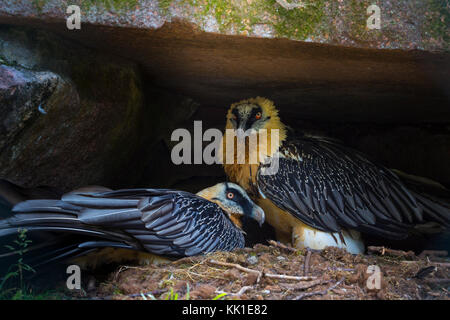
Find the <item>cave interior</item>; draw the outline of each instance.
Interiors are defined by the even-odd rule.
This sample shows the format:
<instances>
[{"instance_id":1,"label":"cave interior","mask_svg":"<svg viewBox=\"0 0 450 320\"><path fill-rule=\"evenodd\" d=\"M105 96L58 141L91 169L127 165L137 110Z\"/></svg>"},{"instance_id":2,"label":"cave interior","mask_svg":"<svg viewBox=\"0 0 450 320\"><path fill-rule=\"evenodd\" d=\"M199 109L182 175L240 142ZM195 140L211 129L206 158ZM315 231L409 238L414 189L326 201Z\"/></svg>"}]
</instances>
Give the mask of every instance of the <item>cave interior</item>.
<instances>
[{"instance_id":1,"label":"cave interior","mask_svg":"<svg viewBox=\"0 0 450 320\"><path fill-rule=\"evenodd\" d=\"M362 49L278 39L268 39L231 36L199 32L181 23L172 23L154 31L126 28L110 28L103 26L85 25L74 33L47 22L31 26L53 34L61 39L103 54L131 61L138 66L146 111L142 121L152 123L147 117L155 117L154 112L162 112L167 115L178 111L170 109L171 103L159 110L151 110L152 102L157 101L164 106L165 100L175 96L187 97L193 101L187 116L160 132L161 138L148 145L142 144L138 152L120 155L130 160L103 180L91 182L114 188L148 187L171 188L195 191L226 179L221 165L174 165L170 159L170 150L173 145L169 138L174 128L186 128L192 132L194 120L202 120L203 131L209 128L224 129L226 112L231 103L250 97L263 96L273 100L280 111L281 119L294 130L330 136L366 154L380 164L410 174L431 179L450 189L450 84L449 79L450 55L418 51ZM137 175L128 173L139 168Z\"/></svg>"}]
</instances>

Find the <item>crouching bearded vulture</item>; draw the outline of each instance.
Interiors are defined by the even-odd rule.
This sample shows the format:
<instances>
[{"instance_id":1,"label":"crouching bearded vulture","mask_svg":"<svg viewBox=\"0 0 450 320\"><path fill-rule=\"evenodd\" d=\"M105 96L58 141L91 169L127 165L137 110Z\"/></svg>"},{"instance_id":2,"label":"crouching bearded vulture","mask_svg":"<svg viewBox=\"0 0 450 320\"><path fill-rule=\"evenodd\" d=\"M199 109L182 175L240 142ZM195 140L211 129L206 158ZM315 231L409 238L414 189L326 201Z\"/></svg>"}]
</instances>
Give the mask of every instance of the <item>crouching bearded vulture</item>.
<instances>
[{"instance_id":1,"label":"crouching bearded vulture","mask_svg":"<svg viewBox=\"0 0 450 320\"><path fill-rule=\"evenodd\" d=\"M27 234L33 241L27 251L27 263L36 267L54 261L69 260L85 266L93 267L97 264L135 260L142 261L151 257L150 253L170 257L190 256L217 251L228 251L244 247L245 241L240 218L251 218L262 224L264 220L264 211L255 204L241 187L232 183L220 183L194 194L185 191L162 189L132 189L114 190L96 186L82 188L60 196L44 188L25 189L4 180L0 180L0 199L3 204L12 206L12 217L0 219L0 243L7 244L15 238L19 229L27 229ZM7 265L4 259L17 259L14 253L0 245L0 265Z\"/></svg>"}]
</instances>

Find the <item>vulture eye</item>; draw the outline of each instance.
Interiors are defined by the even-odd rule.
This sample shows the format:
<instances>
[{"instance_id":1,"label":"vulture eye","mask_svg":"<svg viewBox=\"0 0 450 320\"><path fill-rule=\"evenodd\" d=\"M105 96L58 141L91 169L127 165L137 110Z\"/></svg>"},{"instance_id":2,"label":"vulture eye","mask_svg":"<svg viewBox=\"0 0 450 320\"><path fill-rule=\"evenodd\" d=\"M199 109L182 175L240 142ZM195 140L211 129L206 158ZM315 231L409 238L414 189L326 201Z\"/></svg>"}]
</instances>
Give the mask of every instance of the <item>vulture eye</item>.
<instances>
[{"instance_id":1,"label":"vulture eye","mask_svg":"<svg viewBox=\"0 0 450 320\"><path fill-rule=\"evenodd\" d=\"M234 193L230 192L227 193L227 198L229 199L233 199L234 197Z\"/></svg>"},{"instance_id":2,"label":"vulture eye","mask_svg":"<svg viewBox=\"0 0 450 320\"><path fill-rule=\"evenodd\" d=\"M259 120L262 116L261 112L259 112L255 115L255 119Z\"/></svg>"}]
</instances>

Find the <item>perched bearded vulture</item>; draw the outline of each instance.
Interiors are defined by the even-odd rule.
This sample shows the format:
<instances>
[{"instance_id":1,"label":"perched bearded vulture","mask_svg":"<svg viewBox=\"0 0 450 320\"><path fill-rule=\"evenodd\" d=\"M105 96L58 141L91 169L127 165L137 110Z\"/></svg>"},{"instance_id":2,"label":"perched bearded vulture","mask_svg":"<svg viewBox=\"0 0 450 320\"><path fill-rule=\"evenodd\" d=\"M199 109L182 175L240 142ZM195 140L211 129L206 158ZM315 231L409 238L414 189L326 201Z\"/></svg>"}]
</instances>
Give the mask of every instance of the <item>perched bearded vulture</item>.
<instances>
[{"instance_id":1,"label":"perched bearded vulture","mask_svg":"<svg viewBox=\"0 0 450 320\"><path fill-rule=\"evenodd\" d=\"M403 239L431 224L440 229L448 227L450 223L450 205L410 189L401 181L396 173L373 162L359 152L326 138L310 136L293 137L289 135L285 125L281 122L277 110L272 101L258 97L232 104L227 114L226 129L238 130L237 137L242 136L246 137L245 162L236 161L238 154L236 144L234 161L226 161L223 155L233 151L233 147L227 148L227 140L223 139L220 157L224 164L224 169L230 180L240 185L251 194L257 204L264 209L268 223L274 227L280 240L291 241L297 247L308 247L314 249L321 249L327 246L335 246L343 248L352 253L360 253L365 250L359 232L372 234L391 239ZM261 136L265 129L267 133L267 144L261 143ZM257 142L257 148L251 145L252 138ZM257 159L254 164L248 160ZM272 173L268 168L276 168ZM271 129L277 129L277 135Z\"/></svg>"}]
</instances>

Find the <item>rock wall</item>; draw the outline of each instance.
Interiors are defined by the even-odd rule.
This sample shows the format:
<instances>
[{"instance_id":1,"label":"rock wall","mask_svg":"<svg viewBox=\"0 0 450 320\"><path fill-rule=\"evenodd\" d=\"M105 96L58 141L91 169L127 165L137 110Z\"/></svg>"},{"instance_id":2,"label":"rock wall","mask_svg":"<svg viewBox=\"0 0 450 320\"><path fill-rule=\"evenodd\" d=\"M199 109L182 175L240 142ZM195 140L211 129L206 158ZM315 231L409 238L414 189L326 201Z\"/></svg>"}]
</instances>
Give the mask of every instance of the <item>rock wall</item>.
<instances>
[{"instance_id":1,"label":"rock wall","mask_svg":"<svg viewBox=\"0 0 450 320\"><path fill-rule=\"evenodd\" d=\"M265 38L279 38L362 48L417 49L432 51L449 51L450 13L448 1L434 0L423 0L419 1L401 0L396 1L386 0L342 0L336 1L314 0L94 0L72 0L69 4L79 4L82 10L84 22L97 25L155 30L176 20L182 20L194 25L197 29L210 33ZM65 19L68 2L59 0L3 0L0 9L0 22L9 20L36 20L53 22ZM367 9L374 4L380 9L380 29L368 29L367 22L373 11Z\"/></svg>"},{"instance_id":2,"label":"rock wall","mask_svg":"<svg viewBox=\"0 0 450 320\"><path fill-rule=\"evenodd\" d=\"M0 106L2 113L0 128L2 133L0 141L0 176L24 185L51 185L65 190L88 184L102 184L112 186L118 181L132 185L141 179L141 174L129 166L138 166L132 157L142 153L142 149L150 149L165 135L165 129L191 111L191 101L171 95L165 102L160 99L169 95L159 90L143 85L141 75L135 63L93 51L50 34L36 30L2 27L0 31L0 54L2 61L0 68ZM171 104L184 107L175 115L161 112L166 108L170 108ZM141 160L141 166L145 164L146 158Z\"/></svg>"},{"instance_id":3,"label":"rock wall","mask_svg":"<svg viewBox=\"0 0 450 320\"><path fill-rule=\"evenodd\" d=\"M367 7L373 1L302 1L304 8L289 9L285 6L300 1L130 0L72 1L82 8L82 30L67 30L65 20L68 1L44 0L2 0L0 9L0 74L0 133L0 175L26 185L47 184L67 189L86 184L101 184L113 187L149 186L176 187L193 191L224 178L221 166L174 166L170 160L170 133L176 127L192 128L193 120L202 120L205 128L223 128L225 113L230 103L252 96L263 95L274 100L286 122L298 130L318 130L339 139L388 166L433 179L450 186L450 97L449 12L448 3L440 1L375 1L381 9L381 30L369 30L366 25Z\"/></svg>"}]
</instances>

